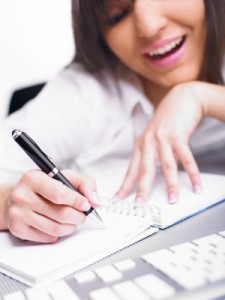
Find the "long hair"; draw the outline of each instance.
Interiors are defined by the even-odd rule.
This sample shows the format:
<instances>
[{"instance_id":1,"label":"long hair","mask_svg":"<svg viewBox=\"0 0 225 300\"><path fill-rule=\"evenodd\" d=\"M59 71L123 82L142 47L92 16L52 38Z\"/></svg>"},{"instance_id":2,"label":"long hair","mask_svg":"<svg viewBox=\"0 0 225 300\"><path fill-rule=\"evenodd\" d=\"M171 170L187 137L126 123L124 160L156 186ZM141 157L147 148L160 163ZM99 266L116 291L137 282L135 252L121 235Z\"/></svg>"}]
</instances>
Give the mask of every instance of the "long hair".
<instances>
[{"instance_id":1,"label":"long hair","mask_svg":"<svg viewBox=\"0 0 225 300\"><path fill-rule=\"evenodd\" d=\"M105 42L102 32L102 23L107 14L107 4L110 2L106 0L72 0L72 8L73 26L74 38L76 49L76 53L73 61L79 62L90 72L97 72L104 68L114 71L120 62ZM207 33L204 58L202 69L200 73L200 80L202 80L213 83L223 84L222 68L225 52L225 28L224 24L225 14L225 0L204 0L206 11L206 19ZM123 2L132 3L134 0L109 0L112 2Z\"/></svg>"}]
</instances>

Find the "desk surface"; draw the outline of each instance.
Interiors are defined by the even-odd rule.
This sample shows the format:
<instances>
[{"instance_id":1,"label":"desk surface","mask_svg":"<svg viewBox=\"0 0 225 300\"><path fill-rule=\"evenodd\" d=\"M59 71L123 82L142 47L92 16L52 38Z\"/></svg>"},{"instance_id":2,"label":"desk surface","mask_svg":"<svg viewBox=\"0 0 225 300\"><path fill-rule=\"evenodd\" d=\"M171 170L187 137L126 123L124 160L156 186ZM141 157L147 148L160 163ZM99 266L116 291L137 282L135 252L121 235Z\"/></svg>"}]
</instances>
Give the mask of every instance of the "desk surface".
<instances>
[{"instance_id":1,"label":"desk surface","mask_svg":"<svg viewBox=\"0 0 225 300\"><path fill-rule=\"evenodd\" d=\"M128 258L134 258L139 256L145 253L157 250L162 248L169 247L176 244L192 240L210 234L225 230L225 220L224 216L225 212L225 202L222 203L202 212L201 213L183 221L164 230L160 230L157 234L147 238L140 242L134 245L109 257L89 268L92 269L99 266ZM0 297L4 295L18 290L22 290L26 288L26 286L0 273ZM214 171L218 173L225 173L225 164L219 164ZM206 167L203 171L207 171Z\"/></svg>"}]
</instances>

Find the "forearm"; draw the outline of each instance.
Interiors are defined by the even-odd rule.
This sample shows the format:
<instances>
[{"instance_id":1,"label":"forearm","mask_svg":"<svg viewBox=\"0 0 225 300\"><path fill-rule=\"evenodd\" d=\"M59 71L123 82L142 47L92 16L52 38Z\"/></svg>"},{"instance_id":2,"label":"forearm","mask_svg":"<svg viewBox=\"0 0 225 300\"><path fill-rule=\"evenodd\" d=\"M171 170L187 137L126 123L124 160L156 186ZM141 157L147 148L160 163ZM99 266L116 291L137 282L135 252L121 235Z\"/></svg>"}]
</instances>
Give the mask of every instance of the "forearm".
<instances>
[{"instance_id":1,"label":"forearm","mask_svg":"<svg viewBox=\"0 0 225 300\"><path fill-rule=\"evenodd\" d=\"M205 83L199 83L199 85L196 90L197 96L200 100L202 103L203 107L204 115L210 117L215 118L223 122L225 122L225 86L213 84Z\"/></svg>"},{"instance_id":2,"label":"forearm","mask_svg":"<svg viewBox=\"0 0 225 300\"><path fill-rule=\"evenodd\" d=\"M11 185L0 185L0 232L1 230L5 230L7 229L6 214L6 204L8 196L12 187Z\"/></svg>"}]
</instances>

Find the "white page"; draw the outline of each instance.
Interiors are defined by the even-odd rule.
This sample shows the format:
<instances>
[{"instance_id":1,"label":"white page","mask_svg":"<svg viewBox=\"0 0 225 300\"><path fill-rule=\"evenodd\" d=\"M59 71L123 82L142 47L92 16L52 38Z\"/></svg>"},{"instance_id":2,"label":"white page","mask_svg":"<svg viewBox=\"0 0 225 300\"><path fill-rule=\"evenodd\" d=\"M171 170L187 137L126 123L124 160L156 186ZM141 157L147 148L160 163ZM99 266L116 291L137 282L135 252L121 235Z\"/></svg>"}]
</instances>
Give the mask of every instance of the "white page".
<instances>
[{"instance_id":1,"label":"white page","mask_svg":"<svg viewBox=\"0 0 225 300\"><path fill-rule=\"evenodd\" d=\"M162 176L158 176L154 184L152 191L148 200L147 204L150 208L148 209L154 214L153 219L154 225L164 228L173 224L179 221L203 210L225 199L225 176L221 175L201 173L202 189L201 193L197 194L192 191L191 183L189 178L187 174L183 172L179 172L179 202L174 204L168 204L167 192L165 182ZM133 197L131 195L130 199Z\"/></svg>"},{"instance_id":2,"label":"white page","mask_svg":"<svg viewBox=\"0 0 225 300\"><path fill-rule=\"evenodd\" d=\"M20 240L14 237L7 232L0 232L0 271L13 277L29 285L34 285L37 283L48 283L52 281L63 277L113 253L132 243L132 239L149 227L149 220L140 216L134 218L125 214L117 214L110 212L98 211L105 223L106 228L102 229L96 228L94 223L89 219L82 225L78 227L77 231L74 235L63 238L54 244L44 245ZM149 231L148 235L155 233L154 229L152 232ZM136 243L137 237L134 241Z\"/></svg>"},{"instance_id":3,"label":"white page","mask_svg":"<svg viewBox=\"0 0 225 300\"><path fill-rule=\"evenodd\" d=\"M202 192L198 194L193 193L190 181L186 173L182 173L179 178L180 180L180 198L178 203L172 205L167 203L167 197L162 195L162 197L157 197L157 195L160 190L160 182L158 188L158 191L156 186L155 194L149 199L149 203L157 205L159 209L159 213L163 215L162 227L166 227L185 218L197 213L225 199L225 176L212 174L201 174L202 186Z\"/></svg>"},{"instance_id":4,"label":"white page","mask_svg":"<svg viewBox=\"0 0 225 300\"><path fill-rule=\"evenodd\" d=\"M223 175L210 174L206 173L201 173L202 191L200 194L193 193L190 180L186 173L180 171L178 175L179 185L179 202L174 204L169 204L167 195L166 184L162 174L158 174L153 185L150 195L147 201L142 203L144 204L137 209L144 211L142 212L150 216L150 223L153 217L153 224L160 228L165 228L184 219L224 200L225 198L225 176ZM126 211L131 211L135 206L134 202L135 198L135 193L132 193L126 200L117 202L114 206L118 206L118 209ZM106 182L105 187L106 189Z\"/></svg>"}]
</instances>

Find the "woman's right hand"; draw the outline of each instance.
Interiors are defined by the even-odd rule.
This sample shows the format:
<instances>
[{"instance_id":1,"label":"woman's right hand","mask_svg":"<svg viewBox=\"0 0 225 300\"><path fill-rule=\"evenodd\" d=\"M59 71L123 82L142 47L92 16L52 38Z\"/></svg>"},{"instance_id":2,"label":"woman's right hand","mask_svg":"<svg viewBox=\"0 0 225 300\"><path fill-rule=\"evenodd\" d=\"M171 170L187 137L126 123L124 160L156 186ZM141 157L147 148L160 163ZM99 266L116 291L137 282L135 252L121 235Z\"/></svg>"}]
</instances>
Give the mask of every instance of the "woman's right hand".
<instances>
[{"instance_id":1,"label":"woman's right hand","mask_svg":"<svg viewBox=\"0 0 225 300\"><path fill-rule=\"evenodd\" d=\"M79 175L69 170L64 171L63 173L80 193L74 191L58 181L53 179L44 173L38 170L33 170L24 174L19 181L11 190L6 200L5 214L7 227L12 234L22 239L43 243L53 243L57 241L59 237L65 236L73 233L78 225L82 224L85 220L86 216L83 212L89 210L91 206L95 208L98 206L98 202L96 190L96 185L93 179Z\"/></svg>"}]
</instances>

